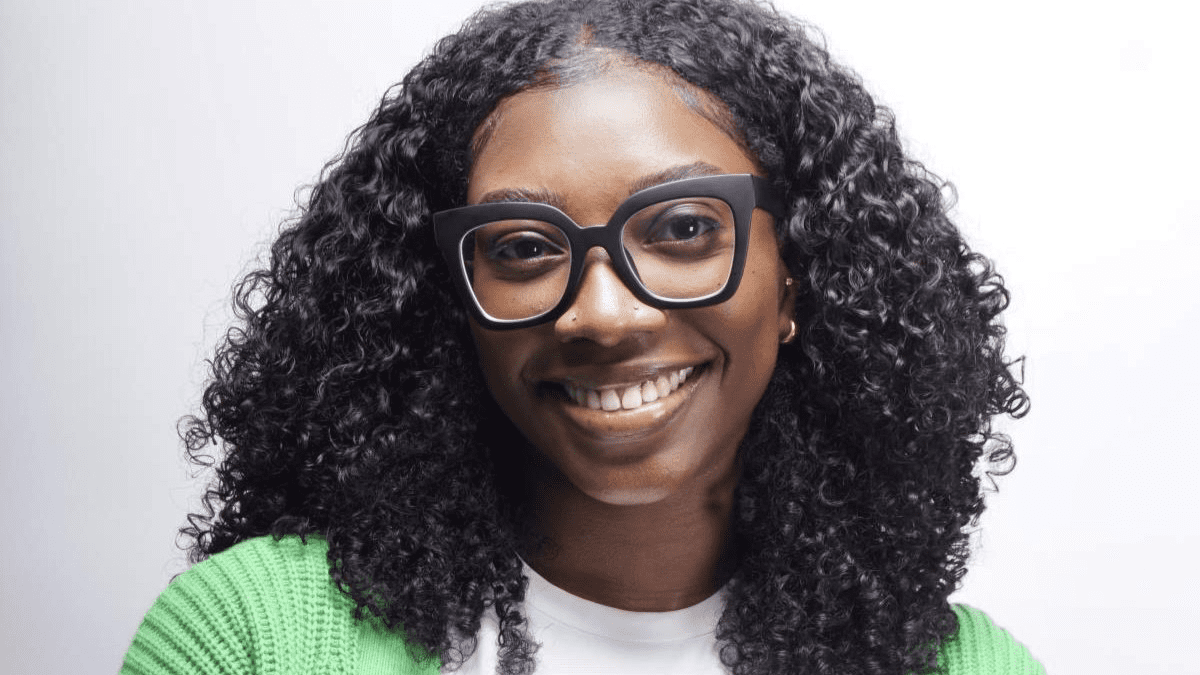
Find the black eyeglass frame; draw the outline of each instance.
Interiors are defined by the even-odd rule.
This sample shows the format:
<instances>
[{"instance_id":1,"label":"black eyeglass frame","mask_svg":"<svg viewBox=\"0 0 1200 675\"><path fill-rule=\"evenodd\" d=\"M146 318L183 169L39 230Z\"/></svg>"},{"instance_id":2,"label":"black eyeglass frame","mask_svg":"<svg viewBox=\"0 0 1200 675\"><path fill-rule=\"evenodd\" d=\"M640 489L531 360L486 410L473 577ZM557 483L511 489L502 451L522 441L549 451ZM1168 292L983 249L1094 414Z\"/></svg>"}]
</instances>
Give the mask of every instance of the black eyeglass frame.
<instances>
[{"instance_id":1,"label":"black eyeglass frame","mask_svg":"<svg viewBox=\"0 0 1200 675\"><path fill-rule=\"evenodd\" d=\"M573 303L581 280L586 254L597 245L607 252L619 277L640 301L660 309L693 308L718 304L730 298L739 287L747 254L753 209L762 208L778 219L783 217L783 204L767 180L753 174L724 174L682 179L650 187L633 194L622 203L604 226L581 226L555 206L534 202L500 202L471 205L436 212L432 216L435 239L452 273L456 287L477 322L493 331L524 328L555 320ZM682 300L659 297L642 284L622 243L622 230L628 219L642 209L657 203L688 197L717 198L728 204L733 215L735 228L734 256L728 280L718 292L699 298ZM509 219L535 220L557 225L569 242L572 260L562 299L552 308L534 317L513 320L497 319L488 315L475 296L460 249L463 237L473 229L490 222Z\"/></svg>"}]
</instances>

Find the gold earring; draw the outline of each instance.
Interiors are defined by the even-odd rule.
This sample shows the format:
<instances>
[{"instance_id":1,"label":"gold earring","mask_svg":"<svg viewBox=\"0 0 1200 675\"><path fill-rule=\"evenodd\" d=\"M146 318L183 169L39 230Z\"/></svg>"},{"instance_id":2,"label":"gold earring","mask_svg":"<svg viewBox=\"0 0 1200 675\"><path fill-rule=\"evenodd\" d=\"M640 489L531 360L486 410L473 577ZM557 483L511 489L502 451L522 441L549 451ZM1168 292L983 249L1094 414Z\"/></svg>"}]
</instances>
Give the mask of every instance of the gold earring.
<instances>
[{"instance_id":1,"label":"gold earring","mask_svg":"<svg viewBox=\"0 0 1200 675\"><path fill-rule=\"evenodd\" d=\"M781 344L788 344L792 342L796 336L797 328L796 322L793 320L789 320L790 327L787 335L781 340Z\"/></svg>"},{"instance_id":2,"label":"gold earring","mask_svg":"<svg viewBox=\"0 0 1200 675\"><path fill-rule=\"evenodd\" d=\"M797 330L797 326L794 320L789 319L790 328L786 336L781 340L781 344L789 344L794 340ZM785 280L785 288L790 288L793 286L794 282L793 278L789 276Z\"/></svg>"}]
</instances>

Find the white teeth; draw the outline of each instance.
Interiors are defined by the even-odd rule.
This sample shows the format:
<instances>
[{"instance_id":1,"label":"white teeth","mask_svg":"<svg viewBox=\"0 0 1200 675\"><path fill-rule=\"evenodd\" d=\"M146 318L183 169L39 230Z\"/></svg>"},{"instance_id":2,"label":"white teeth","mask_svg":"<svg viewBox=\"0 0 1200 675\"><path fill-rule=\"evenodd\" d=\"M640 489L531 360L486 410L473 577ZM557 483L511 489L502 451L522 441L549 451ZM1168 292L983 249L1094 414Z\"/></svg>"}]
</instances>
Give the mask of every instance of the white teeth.
<instances>
[{"instance_id":1,"label":"white teeth","mask_svg":"<svg viewBox=\"0 0 1200 675\"><path fill-rule=\"evenodd\" d=\"M641 389L640 385L635 385L625 390L621 397L621 407L625 409L635 409L641 406L643 402L641 394Z\"/></svg>"},{"instance_id":2,"label":"white teeth","mask_svg":"<svg viewBox=\"0 0 1200 675\"><path fill-rule=\"evenodd\" d=\"M602 410L610 412L622 409L631 410L666 397L681 386L694 371L694 367L687 367L658 377L654 380L648 380L639 385L633 385L622 390L614 389L592 389L569 383L564 385L569 398L579 405L596 410Z\"/></svg>"},{"instance_id":3,"label":"white teeth","mask_svg":"<svg viewBox=\"0 0 1200 675\"><path fill-rule=\"evenodd\" d=\"M615 390L608 389L601 392L601 407L606 411L614 411L622 407L620 398L618 396Z\"/></svg>"},{"instance_id":4,"label":"white teeth","mask_svg":"<svg viewBox=\"0 0 1200 675\"><path fill-rule=\"evenodd\" d=\"M667 396L672 390L669 380L666 376L661 376L654 382L659 398Z\"/></svg>"}]
</instances>

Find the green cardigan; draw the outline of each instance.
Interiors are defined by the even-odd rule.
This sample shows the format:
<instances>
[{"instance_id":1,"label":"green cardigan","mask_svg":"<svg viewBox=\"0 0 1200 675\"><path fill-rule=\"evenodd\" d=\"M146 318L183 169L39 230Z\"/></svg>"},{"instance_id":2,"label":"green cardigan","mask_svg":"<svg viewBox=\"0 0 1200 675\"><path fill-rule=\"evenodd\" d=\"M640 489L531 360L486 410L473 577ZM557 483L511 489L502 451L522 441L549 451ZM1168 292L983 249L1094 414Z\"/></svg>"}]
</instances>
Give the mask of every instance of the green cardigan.
<instances>
[{"instance_id":1,"label":"green cardigan","mask_svg":"<svg viewBox=\"0 0 1200 675\"><path fill-rule=\"evenodd\" d=\"M295 536L279 540L263 537L245 541L203 562L176 578L151 607L134 637L121 671L122 675L151 674L269 674L294 675L299 673L409 675L440 672L436 658L419 662L410 656L402 636L382 628L377 622L354 620L352 601L336 589L329 576L326 541L311 537L305 545ZM955 605L961 628L957 636L943 647L941 657L950 675L1044 675L1044 670L1019 643L975 608Z\"/></svg>"}]
</instances>

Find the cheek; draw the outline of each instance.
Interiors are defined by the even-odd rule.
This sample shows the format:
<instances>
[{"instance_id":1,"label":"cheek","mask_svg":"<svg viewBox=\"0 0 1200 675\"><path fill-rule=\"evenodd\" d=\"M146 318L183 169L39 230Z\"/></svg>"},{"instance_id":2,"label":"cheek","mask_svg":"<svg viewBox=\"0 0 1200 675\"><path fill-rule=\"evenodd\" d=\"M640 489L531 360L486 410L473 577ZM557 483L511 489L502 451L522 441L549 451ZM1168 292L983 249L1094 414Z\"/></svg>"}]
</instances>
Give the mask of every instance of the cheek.
<instances>
[{"instance_id":1,"label":"cheek","mask_svg":"<svg viewBox=\"0 0 1200 675\"><path fill-rule=\"evenodd\" d=\"M713 329L721 336L719 340L730 359L729 365L742 386L764 387L774 368L778 350L778 333L780 297L778 265L778 254L772 241L768 251L758 250L763 255L750 257L737 292L728 302L713 308L719 311L714 318ZM770 260L774 264L753 264L755 260Z\"/></svg>"},{"instance_id":2,"label":"cheek","mask_svg":"<svg viewBox=\"0 0 1200 675\"><path fill-rule=\"evenodd\" d=\"M778 301L774 294L747 286L746 282L759 282L747 275L734 298L718 307L708 322L710 331L726 355L728 375L733 376L739 386L753 386L758 380L767 381L775 363L777 352L777 307Z\"/></svg>"},{"instance_id":3,"label":"cheek","mask_svg":"<svg viewBox=\"0 0 1200 675\"><path fill-rule=\"evenodd\" d=\"M490 391L503 408L508 409L512 402L510 395L519 388L521 380L520 375L525 353L524 342L519 339L518 330L511 333L497 333L472 326L473 333L482 371Z\"/></svg>"}]
</instances>

